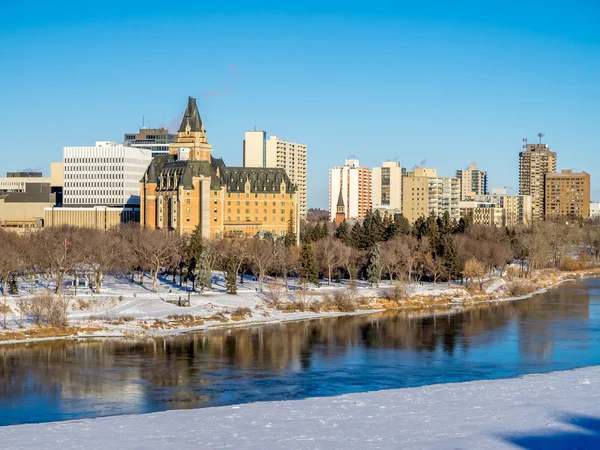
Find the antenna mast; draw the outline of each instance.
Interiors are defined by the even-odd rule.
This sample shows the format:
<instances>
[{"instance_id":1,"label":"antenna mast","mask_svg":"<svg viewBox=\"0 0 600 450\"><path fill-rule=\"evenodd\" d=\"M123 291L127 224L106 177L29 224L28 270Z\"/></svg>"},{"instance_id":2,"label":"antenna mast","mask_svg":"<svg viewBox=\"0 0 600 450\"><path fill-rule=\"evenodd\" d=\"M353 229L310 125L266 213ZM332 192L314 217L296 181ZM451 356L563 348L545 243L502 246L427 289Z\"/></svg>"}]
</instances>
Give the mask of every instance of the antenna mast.
<instances>
[{"instance_id":1,"label":"antenna mast","mask_svg":"<svg viewBox=\"0 0 600 450\"><path fill-rule=\"evenodd\" d=\"M546 135L542 132L540 132L536 135L539 137L539 144L543 143L542 142L542 138Z\"/></svg>"}]
</instances>

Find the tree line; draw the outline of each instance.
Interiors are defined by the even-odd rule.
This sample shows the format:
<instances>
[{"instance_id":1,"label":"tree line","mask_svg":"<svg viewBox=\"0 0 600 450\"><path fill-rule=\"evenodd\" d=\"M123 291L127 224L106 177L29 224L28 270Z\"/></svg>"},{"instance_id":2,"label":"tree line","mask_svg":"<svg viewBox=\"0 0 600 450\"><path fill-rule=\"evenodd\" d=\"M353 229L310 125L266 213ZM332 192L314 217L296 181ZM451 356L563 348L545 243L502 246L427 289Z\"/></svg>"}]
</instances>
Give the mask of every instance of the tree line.
<instances>
[{"instance_id":1,"label":"tree line","mask_svg":"<svg viewBox=\"0 0 600 450\"><path fill-rule=\"evenodd\" d=\"M524 277L531 275L532 270L550 267L572 270L598 264L600 251L600 223L596 221L567 223L563 221L544 221L527 228L504 228L479 226L464 221L454 222L447 216L422 218L412 225L401 215L395 218L370 212L364 221L351 225L345 222L336 228L330 221L319 224L304 222L301 231L301 245L297 248L293 232L277 239L269 234L253 238L203 239L198 228L190 237L142 228L135 224L130 224L105 232L76 228L47 228L35 233L20 235L0 230L0 288L4 296L18 293L18 278L30 280L30 292L34 291L35 280L41 277L54 280L54 292L60 296L68 276L77 282L85 279L85 284L99 294L107 274L126 276L136 283L148 282L155 292L159 273L165 273L173 277L173 282L191 284L191 289L201 292L212 287L212 270L223 271L227 292L235 294L245 275L255 276L260 290L264 290L266 281L276 276L287 289L289 277L298 277L303 286L325 280L328 284L345 279L352 285L362 278L375 287L382 278L409 283L420 280L441 281L462 280L481 283L484 277L495 272ZM518 263L507 272L507 264Z\"/></svg>"}]
</instances>

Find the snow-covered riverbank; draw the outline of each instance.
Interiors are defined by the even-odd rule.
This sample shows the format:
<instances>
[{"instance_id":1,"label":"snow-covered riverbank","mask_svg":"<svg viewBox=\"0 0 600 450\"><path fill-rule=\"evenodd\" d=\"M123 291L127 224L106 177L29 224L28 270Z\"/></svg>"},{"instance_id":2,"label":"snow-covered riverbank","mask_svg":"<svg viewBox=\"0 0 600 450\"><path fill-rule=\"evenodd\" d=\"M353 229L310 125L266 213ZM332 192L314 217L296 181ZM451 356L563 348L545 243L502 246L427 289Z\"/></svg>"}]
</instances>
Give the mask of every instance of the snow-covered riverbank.
<instances>
[{"instance_id":1,"label":"snow-covered riverbank","mask_svg":"<svg viewBox=\"0 0 600 450\"><path fill-rule=\"evenodd\" d=\"M178 302L188 300L188 290L163 277L158 283L156 293L151 292L148 286L142 286L125 278L106 277L101 294L94 294L82 286L76 291L70 287L66 289L66 297L69 301L68 319L70 327L65 330L32 327L30 322L19 318L20 301L30 299L28 282L24 279L19 286L21 294L7 297L5 301L12 311L7 316L8 329L0 331L0 344L83 337L133 337L170 335L219 327L236 327L355 314L362 314L397 308L422 310L433 307L448 307L459 308L476 303L522 299L570 279L575 274L563 273L538 274L535 284L536 292L511 297L508 287L511 282L499 277L487 280L483 291L467 291L462 285L441 283L412 283L404 300L397 302L385 300L390 290L389 282L382 282L379 287L372 287L360 280L351 294L355 299L356 311L331 308L325 310L311 307L312 303L323 303L324 296L333 297L336 292L350 295L346 281L340 284L313 286L303 294L294 289L295 280L290 280L290 291L281 293L283 308L278 309L268 306L269 292L258 292L258 283L249 276L239 287L237 295L230 295L225 290L222 273L214 273L213 290L203 293L189 293L189 305L178 306ZM38 279L35 288L39 293L53 289L52 280ZM285 305L294 306L301 300L306 309L293 308L286 310ZM591 274L577 274L579 276L590 276Z\"/></svg>"},{"instance_id":2,"label":"snow-covered riverbank","mask_svg":"<svg viewBox=\"0 0 600 450\"><path fill-rule=\"evenodd\" d=\"M20 449L59 449L220 448L252 449L279 448L310 449L345 449L384 448L421 449L462 448L593 449L600 448L600 365L568 371L529 375L520 378L437 385L292 401L259 403L193 410L182 410L142 415L122 416L76 421L0 427L0 440L3 448Z\"/></svg>"}]
</instances>

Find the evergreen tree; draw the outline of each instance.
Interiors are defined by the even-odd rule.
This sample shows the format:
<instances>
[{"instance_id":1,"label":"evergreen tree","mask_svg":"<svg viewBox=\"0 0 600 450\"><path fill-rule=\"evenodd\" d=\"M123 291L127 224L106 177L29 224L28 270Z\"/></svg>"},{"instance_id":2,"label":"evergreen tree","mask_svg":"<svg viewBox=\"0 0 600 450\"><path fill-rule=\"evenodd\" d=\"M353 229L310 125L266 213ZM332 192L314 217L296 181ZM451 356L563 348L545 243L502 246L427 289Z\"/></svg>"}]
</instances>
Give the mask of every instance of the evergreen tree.
<instances>
[{"instance_id":1,"label":"evergreen tree","mask_svg":"<svg viewBox=\"0 0 600 450\"><path fill-rule=\"evenodd\" d=\"M226 289L229 294L236 295L237 293L237 270L238 266L234 260L230 258L224 270L225 280Z\"/></svg>"},{"instance_id":2,"label":"evergreen tree","mask_svg":"<svg viewBox=\"0 0 600 450\"><path fill-rule=\"evenodd\" d=\"M319 286L319 281L317 268L314 254L311 242L303 242L300 253L300 266L301 264L300 273L301 277L305 282L307 281Z\"/></svg>"},{"instance_id":3,"label":"evergreen tree","mask_svg":"<svg viewBox=\"0 0 600 450\"><path fill-rule=\"evenodd\" d=\"M344 220L338 227L335 231L334 233L334 237L346 244L348 244L350 233L349 227L346 221Z\"/></svg>"},{"instance_id":4,"label":"evergreen tree","mask_svg":"<svg viewBox=\"0 0 600 450\"><path fill-rule=\"evenodd\" d=\"M197 225L192 234L187 249L187 257L185 263L186 271L187 275L186 276L188 280L192 281L194 291L195 289L195 284L197 276L198 261L202 252L203 244L202 236L200 227Z\"/></svg>"},{"instance_id":5,"label":"evergreen tree","mask_svg":"<svg viewBox=\"0 0 600 450\"><path fill-rule=\"evenodd\" d=\"M442 216L437 218L437 223L438 229L441 235L446 235L451 234L454 228L450 215L448 211L445 211Z\"/></svg>"},{"instance_id":6,"label":"evergreen tree","mask_svg":"<svg viewBox=\"0 0 600 450\"><path fill-rule=\"evenodd\" d=\"M428 228L429 222L422 216L415 221L415 223L413 229L413 234L420 240L423 236L427 236L429 233L429 226Z\"/></svg>"},{"instance_id":7,"label":"evergreen tree","mask_svg":"<svg viewBox=\"0 0 600 450\"><path fill-rule=\"evenodd\" d=\"M448 284L453 279L457 279L461 278L462 271L462 267L458 256L458 252L455 245L453 237L450 234L442 238L440 243L441 257L445 270L448 275Z\"/></svg>"},{"instance_id":8,"label":"evergreen tree","mask_svg":"<svg viewBox=\"0 0 600 450\"><path fill-rule=\"evenodd\" d=\"M329 231L328 222L323 222L321 226L321 230L319 238L322 239L327 238L329 235Z\"/></svg>"},{"instance_id":9,"label":"evergreen tree","mask_svg":"<svg viewBox=\"0 0 600 450\"><path fill-rule=\"evenodd\" d=\"M410 234L411 229L409 221L402 215L404 214L397 214L399 215L395 215L394 222L395 223L396 235L406 235Z\"/></svg>"},{"instance_id":10,"label":"evergreen tree","mask_svg":"<svg viewBox=\"0 0 600 450\"><path fill-rule=\"evenodd\" d=\"M202 248L197 265L197 283L200 287L200 292L202 292L206 289L211 289L211 284L212 268L210 262L210 250L209 246L205 244Z\"/></svg>"},{"instance_id":11,"label":"evergreen tree","mask_svg":"<svg viewBox=\"0 0 600 450\"><path fill-rule=\"evenodd\" d=\"M14 274L13 274L10 280L8 288L8 291L10 295L16 295L19 293L18 286Z\"/></svg>"},{"instance_id":12,"label":"evergreen tree","mask_svg":"<svg viewBox=\"0 0 600 450\"><path fill-rule=\"evenodd\" d=\"M294 212L292 209L290 212L290 216L288 220L288 225L286 234L284 238L284 245L287 247L291 247L296 245L296 240L297 240L295 232L294 233L295 227L295 219Z\"/></svg>"},{"instance_id":13,"label":"evergreen tree","mask_svg":"<svg viewBox=\"0 0 600 450\"><path fill-rule=\"evenodd\" d=\"M377 286L381 278L381 274L382 270L379 244L375 243L372 247L366 271L367 279L372 287L373 285Z\"/></svg>"},{"instance_id":14,"label":"evergreen tree","mask_svg":"<svg viewBox=\"0 0 600 450\"><path fill-rule=\"evenodd\" d=\"M353 247L358 249L363 248L363 232L361 224L357 221L352 227L351 232L350 230L349 244Z\"/></svg>"}]
</instances>

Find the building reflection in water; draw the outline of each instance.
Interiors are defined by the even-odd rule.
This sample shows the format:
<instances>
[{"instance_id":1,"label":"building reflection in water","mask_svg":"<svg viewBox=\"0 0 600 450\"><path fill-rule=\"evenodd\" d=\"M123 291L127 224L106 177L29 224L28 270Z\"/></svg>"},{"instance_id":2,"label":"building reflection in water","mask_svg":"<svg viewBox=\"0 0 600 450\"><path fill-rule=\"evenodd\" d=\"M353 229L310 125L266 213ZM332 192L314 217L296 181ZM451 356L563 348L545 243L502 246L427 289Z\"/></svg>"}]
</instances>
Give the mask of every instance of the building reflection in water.
<instances>
[{"instance_id":1,"label":"building reflection in water","mask_svg":"<svg viewBox=\"0 0 600 450\"><path fill-rule=\"evenodd\" d=\"M258 327L211 331L161 339L61 341L2 346L0 350L0 408L10 413L40 402L59 404L44 420L77 417L188 408L259 400L292 398L442 382L516 375L541 368L534 365L523 367L524 362L548 362L590 346L590 294L579 284L565 284L561 288L525 301L493 303L467 307L349 316ZM583 352L579 357L582 362L590 355ZM557 342L562 348L557 355Z\"/></svg>"}]
</instances>

